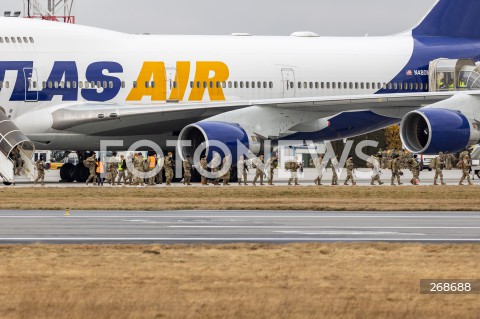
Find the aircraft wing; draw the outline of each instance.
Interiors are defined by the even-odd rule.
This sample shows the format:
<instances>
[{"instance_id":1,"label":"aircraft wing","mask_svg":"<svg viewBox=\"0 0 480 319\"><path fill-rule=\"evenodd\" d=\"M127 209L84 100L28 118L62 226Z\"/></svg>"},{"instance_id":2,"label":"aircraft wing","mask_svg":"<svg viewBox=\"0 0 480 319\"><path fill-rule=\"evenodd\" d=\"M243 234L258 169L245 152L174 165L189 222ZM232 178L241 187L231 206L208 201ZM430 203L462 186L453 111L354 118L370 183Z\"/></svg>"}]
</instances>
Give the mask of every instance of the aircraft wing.
<instances>
[{"instance_id":1,"label":"aircraft wing","mask_svg":"<svg viewBox=\"0 0 480 319\"><path fill-rule=\"evenodd\" d=\"M408 112L449 98L459 92L449 92L392 94L321 97L236 101L216 102L173 103L154 105L128 105L83 103L60 108L52 113L53 122L52 129L83 134L109 136L156 134L171 132L177 132L187 125L230 111L253 106L298 110L298 111L315 113L316 118L328 117L343 112L361 110L370 110L380 115L401 119ZM474 92L469 90L468 94L480 94L480 91Z\"/></svg>"}]
</instances>

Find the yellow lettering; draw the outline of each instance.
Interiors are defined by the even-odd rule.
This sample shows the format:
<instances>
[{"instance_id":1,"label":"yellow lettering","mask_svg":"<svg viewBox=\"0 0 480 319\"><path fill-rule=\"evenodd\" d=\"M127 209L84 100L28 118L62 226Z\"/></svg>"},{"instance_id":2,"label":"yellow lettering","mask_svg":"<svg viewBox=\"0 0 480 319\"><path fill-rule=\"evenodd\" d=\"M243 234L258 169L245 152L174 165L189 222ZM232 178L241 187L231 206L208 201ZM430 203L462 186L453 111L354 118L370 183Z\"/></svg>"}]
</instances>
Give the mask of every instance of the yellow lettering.
<instances>
[{"instance_id":1,"label":"yellow lettering","mask_svg":"<svg viewBox=\"0 0 480 319\"><path fill-rule=\"evenodd\" d=\"M166 101L166 84L165 66L164 62L144 62L142 68L138 77L136 87L132 88L126 100L129 101L141 101L144 96L150 96L152 101ZM154 85L151 84L153 80Z\"/></svg>"},{"instance_id":2,"label":"yellow lettering","mask_svg":"<svg viewBox=\"0 0 480 319\"><path fill-rule=\"evenodd\" d=\"M184 97L188 84L189 77L190 73L190 62L185 62L181 61L176 63L176 70L175 81L176 85L172 89L170 96L170 100L176 100L183 101Z\"/></svg>"},{"instance_id":3,"label":"yellow lettering","mask_svg":"<svg viewBox=\"0 0 480 319\"><path fill-rule=\"evenodd\" d=\"M202 101L205 93L205 89L208 89L209 96L211 101L225 101L225 98L222 86L222 82L227 81L229 77L229 70L227 65L222 62L197 62L195 75L194 86L191 91L189 98L189 101ZM210 78L211 72L213 74Z\"/></svg>"}]
</instances>

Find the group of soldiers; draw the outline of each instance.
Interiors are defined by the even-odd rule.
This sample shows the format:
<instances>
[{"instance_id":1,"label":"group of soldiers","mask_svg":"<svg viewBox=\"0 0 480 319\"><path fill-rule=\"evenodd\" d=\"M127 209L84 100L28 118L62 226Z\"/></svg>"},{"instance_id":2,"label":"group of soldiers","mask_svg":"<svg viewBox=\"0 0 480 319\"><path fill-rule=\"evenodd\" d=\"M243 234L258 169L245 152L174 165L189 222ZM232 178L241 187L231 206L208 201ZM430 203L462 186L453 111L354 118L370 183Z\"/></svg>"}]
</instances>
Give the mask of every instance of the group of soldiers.
<instances>
[{"instance_id":1,"label":"group of soldiers","mask_svg":"<svg viewBox=\"0 0 480 319\"><path fill-rule=\"evenodd\" d=\"M113 186L117 185L150 186L163 183L163 174L164 172L166 185L171 185L174 175L175 162L170 151L165 157L160 158L150 152L146 158L139 152L125 158L124 154L119 157L114 154L105 164L93 153L82 162L89 171L86 186L91 182L95 185L103 186L104 181ZM380 150L367 160L367 167L372 170L370 185L383 185L381 178L382 170L390 170L391 174L390 181L392 185L402 185L403 170L408 169L412 172L411 185L420 185L420 163L417 156L401 150L384 151ZM201 185L221 185L228 185L231 177L232 160L230 155L222 158L217 152L210 163L203 155L197 168L193 163L189 155L183 162L183 185L191 185L192 173L195 168L199 171L201 178ZM265 162L264 156L247 159L242 155L236 163L238 185L248 185L248 174L250 168L255 170L255 175L252 181L252 185L265 185L263 180L267 179L267 184L272 186L275 173L279 162L277 156L271 156ZM433 185L444 185L443 170L448 170L454 167L462 170L462 176L459 184L463 185L465 178L471 186L470 173L471 164L468 149L459 154L457 165L453 165L457 160L454 155L441 153L431 160L429 168L435 172ZM337 157L324 160L325 154L316 154L310 161L310 165L315 167L317 175L314 181L314 185L322 186L322 178L329 162L332 169L332 176L331 185L339 185L338 180L340 169ZM298 172L303 170L303 164L296 160L285 161L285 170L290 171L289 185L298 185ZM345 164L346 174L344 185L356 185L355 178L355 172L356 168L352 156L348 156ZM37 177L34 185L39 181L44 185L45 169L45 163L42 156L35 164L37 171ZM147 177L132 173L132 168L141 173L148 173Z\"/></svg>"}]
</instances>

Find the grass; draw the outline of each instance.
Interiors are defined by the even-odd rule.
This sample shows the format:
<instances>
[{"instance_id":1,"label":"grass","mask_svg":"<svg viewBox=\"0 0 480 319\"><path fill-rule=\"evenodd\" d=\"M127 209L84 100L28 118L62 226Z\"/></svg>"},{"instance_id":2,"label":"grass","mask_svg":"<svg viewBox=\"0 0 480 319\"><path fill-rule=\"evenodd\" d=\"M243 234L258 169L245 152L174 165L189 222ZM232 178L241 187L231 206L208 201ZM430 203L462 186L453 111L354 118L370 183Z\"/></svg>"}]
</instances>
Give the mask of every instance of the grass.
<instances>
[{"instance_id":1,"label":"grass","mask_svg":"<svg viewBox=\"0 0 480 319\"><path fill-rule=\"evenodd\" d=\"M0 245L0 318L324 318L477 318L480 308L479 295L419 295L419 279L447 278L458 279L480 278L479 245L379 244L309 244L269 245L249 244L188 246L148 245L28 245Z\"/></svg>"},{"instance_id":2,"label":"grass","mask_svg":"<svg viewBox=\"0 0 480 319\"><path fill-rule=\"evenodd\" d=\"M298 187L210 187L202 188L198 187L190 188L177 187L173 188L17 188L0 188L0 209L65 209L88 210L92 209L103 210L223 210L303 210L336 211L350 210L365 211L475 211L480 205L479 186L461 187L457 186L435 187L430 186L420 187Z\"/></svg>"}]
</instances>

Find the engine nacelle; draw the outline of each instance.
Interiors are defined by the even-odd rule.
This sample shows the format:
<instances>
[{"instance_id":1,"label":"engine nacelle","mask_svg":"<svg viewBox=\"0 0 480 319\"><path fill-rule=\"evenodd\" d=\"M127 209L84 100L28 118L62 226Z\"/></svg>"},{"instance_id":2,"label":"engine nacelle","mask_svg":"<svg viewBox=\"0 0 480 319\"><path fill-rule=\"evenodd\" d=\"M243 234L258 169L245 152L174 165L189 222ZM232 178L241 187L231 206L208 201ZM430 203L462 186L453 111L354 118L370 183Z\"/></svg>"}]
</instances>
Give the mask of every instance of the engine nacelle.
<instances>
[{"instance_id":1,"label":"engine nacelle","mask_svg":"<svg viewBox=\"0 0 480 319\"><path fill-rule=\"evenodd\" d=\"M178 146L180 157L184 160L189 154L194 160L194 154L199 147L204 150L201 153L207 155L208 160L213 157L214 152L218 152L223 158L226 152L219 146L217 142L221 142L229 151L232 156L233 162L236 163L238 157L237 152L238 143L241 143L247 149L256 155L260 150L260 143L255 139L253 134L248 134L240 125L231 123L212 121L206 121L193 124L187 126L180 132ZM191 146L186 146L182 145L182 141L191 141Z\"/></svg>"},{"instance_id":2,"label":"engine nacelle","mask_svg":"<svg viewBox=\"0 0 480 319\"><path fill-rule=\"evenodd\" d=\"M416 111L410 112L403 118L400 129L401 139L404 145L410 152L422 154L437 154L440 152L454 153L462 150L469 145L476 144L480 138L480 133L478 130L478 125L466 117L459 111L440 108L423 108Z\"/></svg>"}]
</instances>

